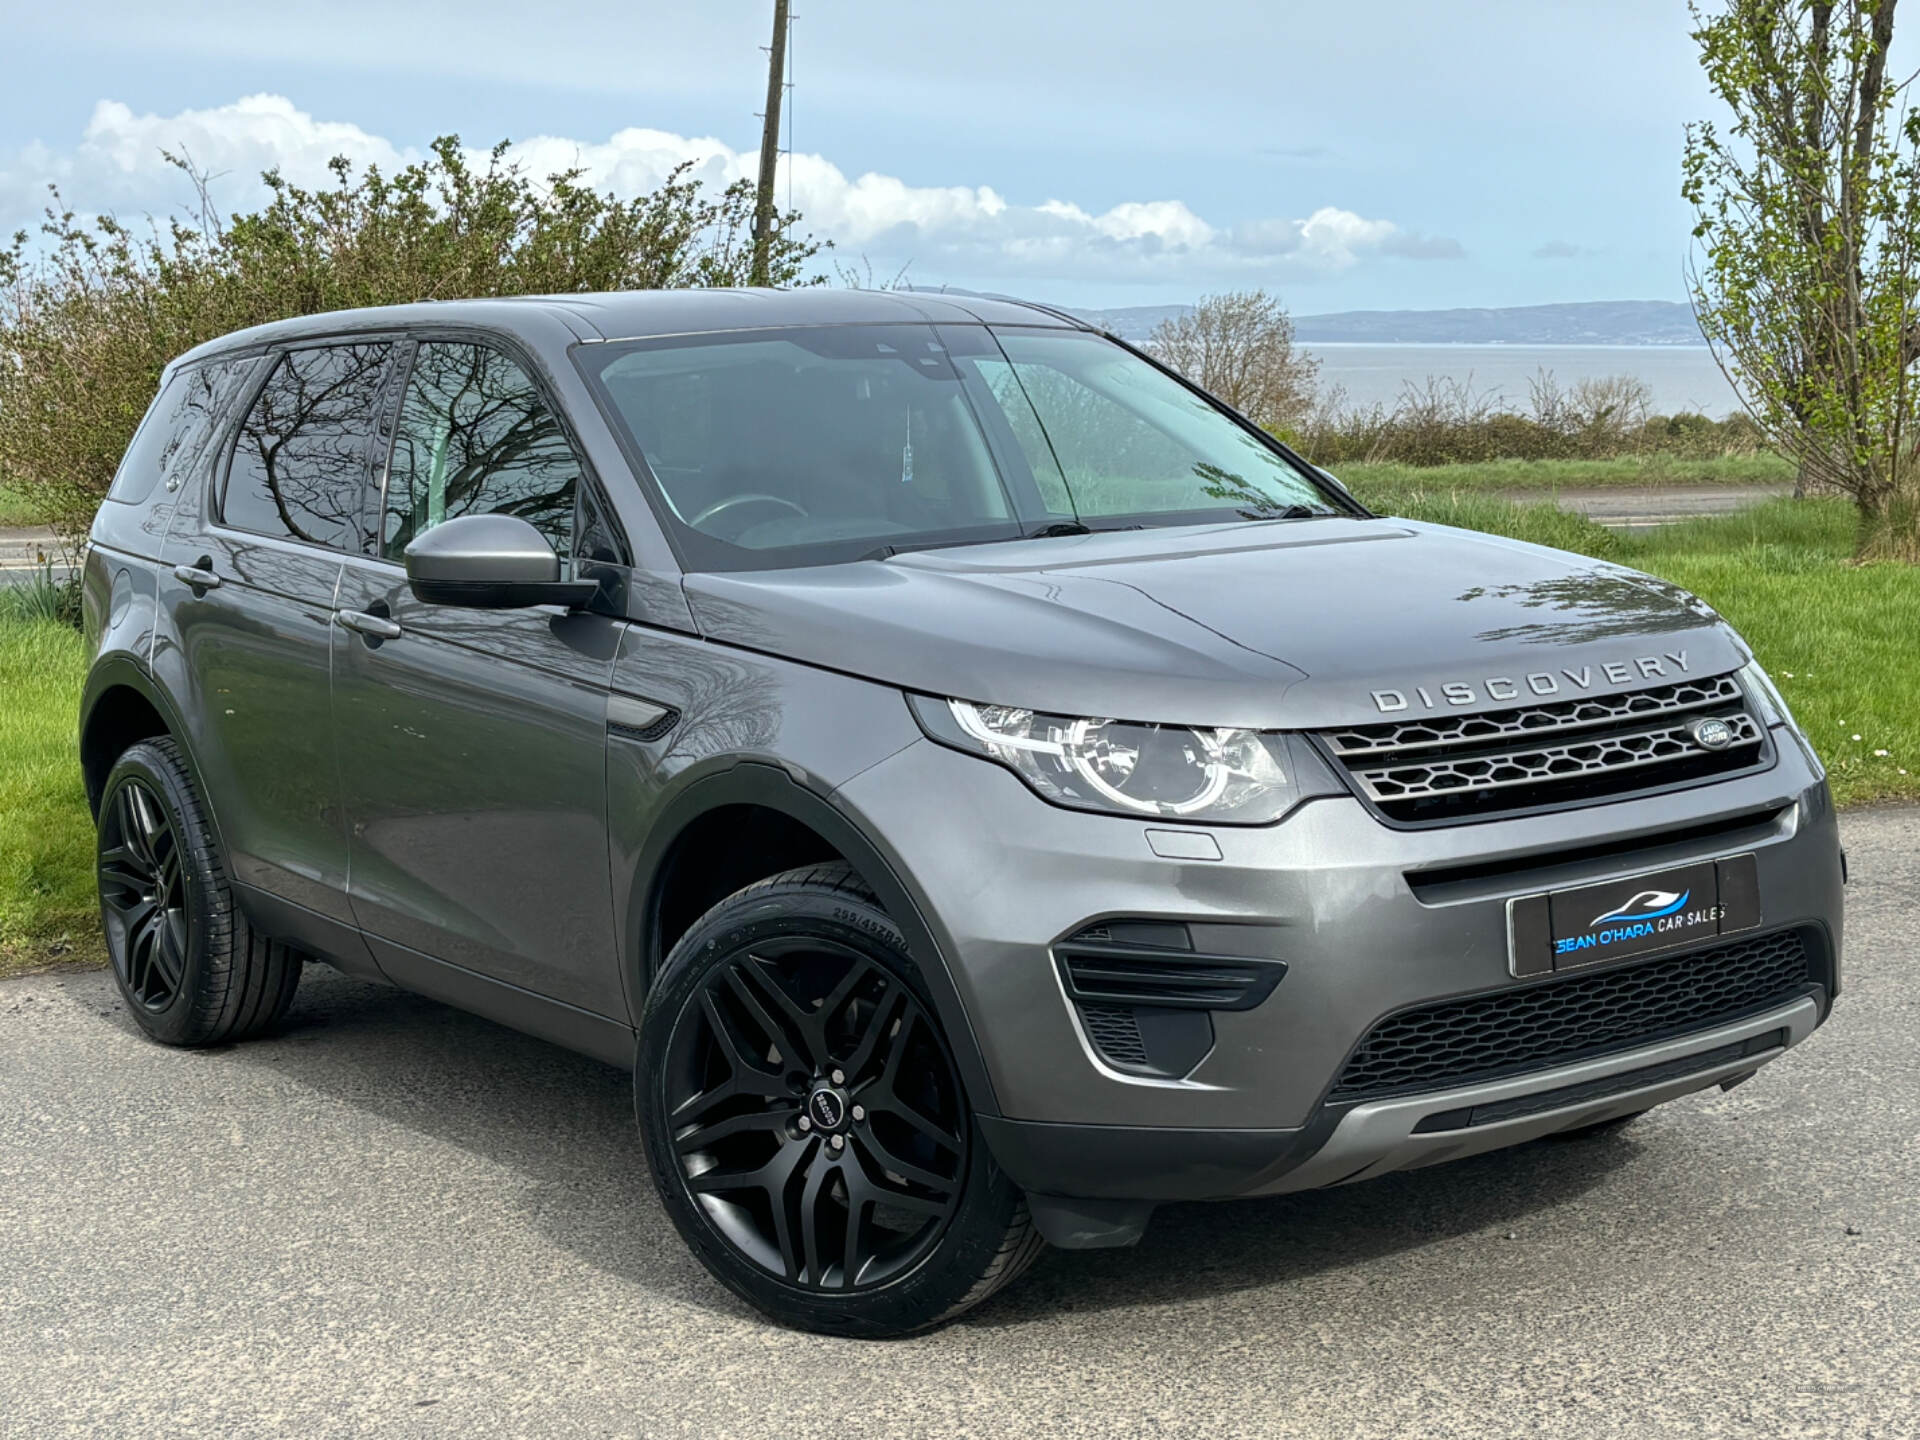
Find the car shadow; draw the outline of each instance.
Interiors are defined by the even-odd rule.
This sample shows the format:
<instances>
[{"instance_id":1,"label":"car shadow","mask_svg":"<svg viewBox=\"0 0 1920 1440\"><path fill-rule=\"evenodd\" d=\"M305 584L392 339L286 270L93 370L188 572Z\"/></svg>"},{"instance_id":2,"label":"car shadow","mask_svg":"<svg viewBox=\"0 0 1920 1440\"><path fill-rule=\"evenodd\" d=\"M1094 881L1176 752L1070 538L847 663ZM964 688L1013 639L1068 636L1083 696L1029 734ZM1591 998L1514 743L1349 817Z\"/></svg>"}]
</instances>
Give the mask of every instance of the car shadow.
<instances>
[{"instance_id":1,"label":"car shadow","mask_svg":"<svg viewBox=\"0 0 1920 1440\"><path fill-rule=\"evenodd\" d=\"M624 1072L434 1001L311 965L281 1030L259 1041L198 1052L202 1061L260 1070L516 1172L529 1186L511 1198L554 1243L609 1274L713 1311L742 1317L752 1313L708 1276L685 1248L657 1200L636 1135L629 1076ZM970 1326L1020 1325L1065 1312L1127 1308L1278 1285L1486 1230L1499 1230L1582 1196L1633 1155L1636 1141L1620 1134L1573 1144L1537 1144L1334 1190L1260 1199L1161 1207L1140 1246L1120 1251L1048 1252L1028 1277L966 1319ZM131 1019L116 1009L112 1022L132 1030Z\"/></svg>"}]
</instances>

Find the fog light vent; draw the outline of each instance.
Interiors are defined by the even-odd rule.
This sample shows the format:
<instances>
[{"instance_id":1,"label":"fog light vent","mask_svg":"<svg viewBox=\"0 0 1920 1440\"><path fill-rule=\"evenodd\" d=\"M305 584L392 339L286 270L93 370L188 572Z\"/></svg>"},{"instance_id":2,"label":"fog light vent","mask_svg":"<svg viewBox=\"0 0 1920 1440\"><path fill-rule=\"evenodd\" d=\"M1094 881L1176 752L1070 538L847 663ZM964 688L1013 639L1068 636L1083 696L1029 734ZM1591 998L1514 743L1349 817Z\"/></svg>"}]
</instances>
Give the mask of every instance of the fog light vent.
<instances>
[{"instance_id":1,"label":"fog light vent","mask_svg":"<svg viewBox=\"0 0 1920 1440\"><path fill-rule=\"evenodd\" d=\"M1087 927L1053 946L1064 986L1076 1009L1088 1042L1110 1067L1133 1073L1164 1077L1186 1076L1206 1057L1215 1042L1211 1011L1249 1010L1267 998L1287 971L1284 961L1196 952L1187 926L1173 921L1115 920Z\"/></svg>"},{"instance_id":2,"label":"fog light vent","mask_svg":"<svg viewBox=\"0 0 1920 1440\"><path fill-rule=\"evenodd\" d=\"M1086 928L1054 947L1072 996L1083 1003L1230 1011L1252 1009L1266 999L1287 972L1285 961L1194 952L1186 925L1154 921L1114 921Z\"/></svg>"}]
</instances>

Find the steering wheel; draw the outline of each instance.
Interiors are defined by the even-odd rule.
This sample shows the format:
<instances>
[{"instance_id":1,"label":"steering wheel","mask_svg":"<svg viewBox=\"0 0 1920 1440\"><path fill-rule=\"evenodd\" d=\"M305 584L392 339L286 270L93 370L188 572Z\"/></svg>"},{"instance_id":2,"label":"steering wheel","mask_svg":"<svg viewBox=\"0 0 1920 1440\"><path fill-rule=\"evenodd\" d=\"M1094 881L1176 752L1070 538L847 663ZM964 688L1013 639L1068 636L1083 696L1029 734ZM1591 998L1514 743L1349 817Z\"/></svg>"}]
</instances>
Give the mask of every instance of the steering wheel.
<instances>
[{"instance_id":1,"label":"steering wheel","mask_svg":"<svg viewBox=\"0 0 1920 1440\"><path fill-rule=\"evenodd\" d=\"M689 524L696 529L704 528L707 522L736 507L753 504L773 505L791 511L803 519L811 519L810 513L793 501L775 495L759 492L747 492L727 497L708 507L692 518Z\"/></svg>"}]
</instances>

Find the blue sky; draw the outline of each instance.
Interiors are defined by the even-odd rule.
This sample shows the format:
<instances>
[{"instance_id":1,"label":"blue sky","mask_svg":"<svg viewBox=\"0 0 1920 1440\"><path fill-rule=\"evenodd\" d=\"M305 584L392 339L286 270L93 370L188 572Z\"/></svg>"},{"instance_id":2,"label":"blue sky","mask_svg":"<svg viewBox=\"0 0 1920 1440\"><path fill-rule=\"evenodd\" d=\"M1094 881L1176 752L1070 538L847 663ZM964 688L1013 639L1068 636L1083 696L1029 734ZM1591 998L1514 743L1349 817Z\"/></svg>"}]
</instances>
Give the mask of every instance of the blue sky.
<instances>
[{"instance_id":1,"label":"blue sky","mask_svg":"<svg viewBox=\"0 0 1920 1440\"><path fill-rule=\"evenodd\" d=\"M1332 309L1510 305L1593 299L1681 299L1690 218L1676 191L1683 124L1715 112L1698 74L1680 0L1478 0L1469 6L1373 0L1358 4L987 1L950 5L794 0L794 197L817 231L836 238L839 258L910 278L1102 306L1188 301L1212 289L1266 285L1300 314ZM0 227L32 223L51 179L80 211L162 212L186 198L157 151L182 146L221 172L215 197L231 210L258 199L252 177L267 163L315 180L332 152L390 165L447 131L478 147L511 137L539 173L579 159L613 189L646 187L680 157L715 181L753 168L770 0L611 5L341 0L299 11L224 0L182 7L100 0L74 9L4 0L10 83L0 94Z\"/></svg>"}]
</instances>

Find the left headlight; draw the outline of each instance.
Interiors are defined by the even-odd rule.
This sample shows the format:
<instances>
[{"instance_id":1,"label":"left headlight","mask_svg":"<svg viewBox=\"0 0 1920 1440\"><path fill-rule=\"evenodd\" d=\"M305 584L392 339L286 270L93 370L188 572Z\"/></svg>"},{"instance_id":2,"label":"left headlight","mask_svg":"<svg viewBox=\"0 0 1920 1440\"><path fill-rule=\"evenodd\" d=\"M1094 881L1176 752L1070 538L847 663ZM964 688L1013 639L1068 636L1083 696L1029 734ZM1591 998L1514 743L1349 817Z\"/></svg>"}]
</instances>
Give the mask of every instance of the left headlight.
<instances>
[{"instance_id":1,"label":"left headlight","mask_svg":"<svg viewBox=\"0 0 1920 1440\"><path fill-rule=\"evenodd\" d=\"M1064 716L1017 708L914 695L908 699L930 737L993 760L1013 770L1042 797L1059 805L1108 813L1196 822L1263 824L1280 818L1296 796L1283 765L1280 737L1246 729L1201 728Z\"/></svg>"},{"instance_id":2,"label":"left headlight","mask_svg":"<svg viewBox=\"0 0 1920 1440\"><path fill-rule=\"evenodd\" d=\"M1750 660L1737 674L1747 691L1760 705L1763 720L1769 725L1783 724L1796 741L1816 776L1825 779L1825 767L1810 739L1796 721L1779 689L1757 660Z\"/></svg>"},{"instance_id":3,"label":"left headlight","mask_svg":"<svg viewBox=\"0 0 1920 1440\"><path fill-rule=\"evenodd\" d=\"M1769 723L1784 723L1797 734L1802 733L1783 697L1774 682L1757 660L1750 660L1737 675L1749 692L1759 699L1763 707L1773 712L1765 717Z\"/></svg>"}]
</instances>

